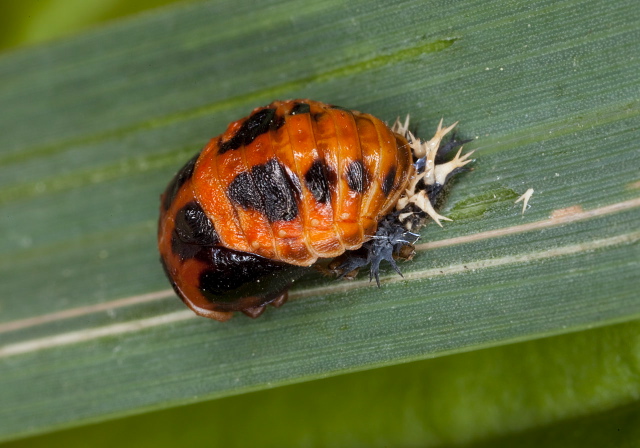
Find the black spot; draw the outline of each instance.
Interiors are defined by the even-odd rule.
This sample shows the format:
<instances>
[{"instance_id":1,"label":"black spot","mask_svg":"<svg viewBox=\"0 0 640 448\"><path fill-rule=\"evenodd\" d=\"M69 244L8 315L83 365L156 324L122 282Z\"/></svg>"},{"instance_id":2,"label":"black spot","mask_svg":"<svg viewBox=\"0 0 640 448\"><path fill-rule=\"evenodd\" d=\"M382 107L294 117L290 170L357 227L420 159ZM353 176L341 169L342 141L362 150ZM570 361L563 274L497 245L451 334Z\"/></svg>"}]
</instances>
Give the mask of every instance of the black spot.
<instances>
[{"instance_id":1,"label":"black spot","mask_svg":"<svg viewBox=\"0 0 640 448\"><path fill-rule=\"evenodd\" d=\"M392 166L389 170L386 176L384 177L382 185L382 190L385 195L389 195L393 187L396 175L397 170L396 166Z\"/></svg>"},{"instance_id":2,"label":"black spot","mask_svg":"<svg viewBox=\"0 0 640 448\"><path fill-rule=\"evenodd\" d=\"M197 154L189 160L174 177L168 185L164 193L163 202L164 210L168 210L179 191L186 181L192 177L196 161L197 161L199 154Z\"/></svg>"},{"instance_id":3,"label":"black spot","mask_svg":"<svg viewBox=\"0 0 640 448\"><path fill-rule=\"evenodd\" d=\"M206 245L216 245L220 240L211 222L200 205L197 202L193 201L187 204L177 212L175 220L175 230L182 241L189 244Z\"/></svg>"},{"instance_id":4,"label":"black spot","mask_svg":"<svg viewBox=\"0 0 640 448\"><path fill-rule=\"evenodd\" d=\"M318 113L312 114L312 119L316 122L318 122L325 114L324 112L320 112Z\"/></svg>"},{"instance_id":5,"label":"black spot","mask_svg":"<svg viewBox=\"0 0 640 448\"><path fill-rule=\"evenodd\" d=\"M322 160L315 160L312 165L305 175L305 182L307 187L317 201L321 203L325 203L330 200L330 196L329 183L327 177L325 165Z\"/></svg>"},{"instance_id":6,"label":"black spot","mask_svg":"<svg viewBox=\"0 0 640 448\"><path fill-rule=\"evenodd\" d=\"M347 108L341 106L335 105L329 105L329 108L333 109L342 110L347 112L351 112L351 110Z\"/></svg>"},{"instance_id":7,"label":"black spot","mask_svg":"<svg viewBox=\"0 0 640 448\"><path fill-rule=\"evenodd\" d=\"M359 193L363 193L368 189L370 181L370 176L363 164L359 159L355 161L351 162L347 168L346 175L348 185L350 189Z\"/></svg>"},{"instance_id":8,"label":"black spot","mask_svg":"<svg viewBox=\"0 0 640 448\"><path fill-rule=\"evenodd\" d=\"M309 104L303 103L296 103L293 107L290 112L290 115L307 114L311 113L310 112L310 108Z\"/></svg>"},{"instance_id":9,"label":"black spot","mask_svg":"<svg viewBox=\"0 0 640 448\"><path fill-rule=\"evenodd\" d=\"M338 177L336 172L333 168L333 167L329 165L325 165L325 170L327 179L331 187L336 185L338 181Z\"/></svg>"},{"instance_id":10,"label":"black spot","mask_svg":"<svg viewBox=\"0 0 640 448\"><path fill-rule=\"evenodd\" d=\"M193 258L202 258L208 247L214 246L220 242L219 238L211 222L205 214L201 207L194 200L186 205L176 214L175 221L175 227L172 233L171 244L173 253L179 256L182 261Z\"/></svg>"},{"instance_id":11,"label":"black spot","mask_svg":"<svg viewBox=\"0 0 640 448\"><path fill-rule=\"evenodd\" d=\"M294 220L298 213L296 198L300 190L300 183L293 173L288 172L274 157L264 164L253 167L250 173L246 172L241 173L232 181L227 190L227 194L230 200L245 209L252 209L265 214L269 222Z\"/></svg>"},{"instance_id":12,"label":"black spot","mask_svg":"<svg viewBox=\"0 0 640 448\"><path fill-rule=\"evenodd\" d=\"M215 296L216 301L225 301L225 293L236 289L248 282L254 281L264 275L281 270L288 264L267 259L253 254L231 250L226 248L217 248L210 252L211 268L203 271L200 276L199 281L199 288L204 292Z\"/></svg>"},{"instance_id":13,"label":"black spot","mask_svg":"<svg viewBox=\"0 0 640 448\"><path fill-rule=\"evenodd\" d=\"M278 129L284 125L285 121L284 116L281 116L275 115L272 119L269 124L269 130L274 131L278 130Z\"/></svg>"},{"instance_id":14,"label":"black spot","mask_svg":"<svg viewBox=\"0 0 640 448\"><path fill-rule=\"evenodd\" d=\"M283 117L276 116L276 108L266 108L258 111L249 116L241 126L233 137L220 145L218 151L220 155L230 150L234 150L250 144L260 135L272 130L276 130L283 125L284 121Z\"/></svg>"},{"instance_id":15,"label":"black spot","mask_svg":"<svg viewBox=\"0 0 640 448\"><path fill-rule=\"evenodd\" d=\"M296 174L291 171L288 167L284 167L284 170L286 177L291 184L295 198L298 202L300 200L302 193L302 188L300 180Z\"/></svg>"},{"instance_id":16,"label":"black spot","mask_svg":"<svg viewBox=\"0 0 640 448\"><path fill-rule=\"evenodd\" d=\"M252 172L253 178L264 200L264 212L270 222L281 221L289 221L294 219L298 213L298 209L295 196L296 190L296 186L290 175L276 159L271 159L266 164L253 167Z\"/></svg>"},{"instance_id":17,"label":"black spot","mask_svg":"<svg viewBox=\"0 0 640 448\"><path fill-rule=\"evenodd\" d=\"M211 247L208 253L208 267L199 276L199 288L205 298L211 302L216 303L218 310L240 310L248 305L241 300L253 296L265 298L273 298L279 293L286 289L291 282L306 272L308 268L299 267L285 263L267 259L253 254L236 251L222 247ZM261 305L252 303L251 307Z\"/></svg>"},{"instance_id":18,"label":"black spot","mask_svg":"<svg viewBox=\"0 0 640 448\"><path fill-rule=\"evenodd\" d=\"M177 231L173 230L171 238L171 246L172 252L176 255L180 257L180 260L184 262L185 260L195 258L200 258L200 255L203 250L203 246L200 246L196 244L189 244L184 242L180 237Z\"/></svg>"},{"instance_id":19,"label":"black spot","mask_svg":"<svg viewBox=\"0 0 640 448\"><path fill-rule=\"evenodd\" d=\"M250 172L242 172L236 176L236 177L227 188L227 196L231 201L245 209L253 209L264 213L264 205L261 197L254 183L253 178Z\"/></svg>"}]
</instances>

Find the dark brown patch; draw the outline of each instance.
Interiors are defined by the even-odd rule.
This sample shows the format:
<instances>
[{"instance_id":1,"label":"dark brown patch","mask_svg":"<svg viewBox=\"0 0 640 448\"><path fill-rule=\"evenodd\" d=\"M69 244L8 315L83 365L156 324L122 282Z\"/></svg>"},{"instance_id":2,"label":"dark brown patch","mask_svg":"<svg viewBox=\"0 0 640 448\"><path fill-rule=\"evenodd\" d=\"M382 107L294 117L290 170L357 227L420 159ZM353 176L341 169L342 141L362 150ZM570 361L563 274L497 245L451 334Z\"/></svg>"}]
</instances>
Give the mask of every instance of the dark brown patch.
<instances>
[{"instance_id":1,"label":"dark brown patch","mask_svg":"<svg viewBox=\"0 0 640 448\"><path fill-rule=\"evenodd\" d=\"M252 254L221 247L211 247L208 254L208 268L203 270L199 277L199 288L205 298L217 305L216 309L223 311L235 311L264 305L274 300L286 290L292 282L310 269L268 259Z\"/></svg>"},{"instance_id":2,"label":"dark brown patch","mask_svg":"<svg viewBox=\"0 0 640 448\"><path fill-rule=\"evenodd\" d=\"M200 205L195 201L191 201L178 211L175 218L175 230L182 241L189 244L206 245L216 245L220 240L211 222Z\"/></svg>"},{"instance_id":3,"label":"dark brown patch","mask_svg":"<svg viewBox=\"0 0 640 448\"><path fill-rule=\"evenodd\" d=\"M310 168L305 175L305 182L307 187L315 199L320 203L325 203L330 200L330 195L329 182L327 178L326 165L322 160L315 160Z\"/></svg>"},{"instance_id":4,"label":"dark brown patch","mask_svg":"<svg viewBox=\"0 0 640 448\"><path fill-rule=\"evenodd\" d=\"M320 112L318 113L312 114L312 119L316 122L318 122L325 114L325 112Z\"/></svg>"},{"instance_id":5,"label":"dark brown patch","mask_svg":"<svg viewBox=\"0 0 640 448\"><path fill-rule=\"evenodd\" d=\"M179 256L182 261L192 258L201 258L203 250L220 242L219 238L211 222L197 202L192 201L178 211L175 218L175 226L172 233L171 244L173 253Z\"/></svg>"},{"instance_id":6,"label":"dark brown patch","mask_svg":"<svg viewBox=\"0 0 640 448\"><path fill-rule=\"evenodd\" d=\"M276 130L282 126L284 122L283 117L276 115L276 108L266 108L258 111L249 116L244 122L233 137L225 142L221 143L218 150L218 154L223 154L228 151L237 149L250 144L259 136L271 130Z\"/></svg>"},{"instance_id":7,"label":"dark brown patch","mask_svg":"<svg viewBox=\"0 0 640 448\"><path fill-rule=\"evenodd\" d=\"M393 188L397 170L396 166L395 165L390 168L388 172L384 178L382 184L382 190L385 195L389 195L389 194Z\"/></svg>"},{"instance_id":8,"label":"dark brown patch","mask_svg":"<svg viewBox=\"0 0 640 448\"><path fill-rule=\"evenodd\" d=\"M366 168L360 160L355 160L350 163L347 168L346 173L346 177L347 183L350 189L359 193L363 193L368 189L370 182L370 175Z\"/></svg>"},{"instance_id":9,"label":"dark brown patch","mask_svg":"<svg viewBox=\"0 0 640 448\"><path fill-rule=\"evenodd\" d=\"M215 296L215 301L232 301L236 298L228 297L226 293L237 289L246 283L251 282L267 274L271 274L286 267L285 263L273 261L253 254L231 250L226 248L211 251L211 268L204 270L199 277L199 289L208 297Z\"/></svg>"},{"instance_id":10,"label":"dark brown patch","mask_svg":"<svg viewBox=\"0 0 640 448\"><path fill-rule=\"evenodd\" d=\"M181 262L183 262L188 259L194 259L192 258L201 259L200 254L203 250L203 246L201 246L194 244L188 244L181 240L175 229L171 236L171 249L173 253L179 257Z\"/></svg>"},{"instance_id":11,"label":"dark brown patch","mask_svg":"<svg viewBox=\"0 0 640 448\"><path fill-rule=\"evenodd\" d=\"M330 186L334 186L337 184L338 178L337 172L333 169L333 167L329 165L325 165L325 168L326 176Z\"/></svg>"},{"instance_id":12,"label":"dark brown patch","mask_svg":"<svg viewBox=\"0 0 640 448\"><path fill-rule=\"evenodd\" d=\"M310 105L306 103L296 103L293 107L290 112L290 115L307 114L311 113L310 112Z\"/></svg>"},{"instance_id":13,"label":"dark brown patch","mask_svg":"<svg viewBox=\"0 0 640 448\"><path fill-rule=\"evenodd\" d=\"M245 209L251 209L264 213L270 222L294 220L298 213L298 208L296 200L300 190L300 182L294 174L287 171L274 157L264 164L255 166L248 172L241 173L232 181L227 190L227 194L230 200Z\"/></svg>"},{"instance_id":14,"label":"dark brown patch","mask_svg":"<svg viewBox=\"0 0 640 448\"><path fill-rule=\"evenodd\" d=\"M264 212L270 222L283 221L289 221L295 219L298 214L298 209L296 199L296 183L289 176L293 173L288 173L280 163L275 158L270 160L265 164L256 166L252 168L252 175L262 197L264 201ZM299 180L296 180L299 188Z\"/></svg>"},{"instance_id":15,"label":"dark brown patch","mask_svg":"<svg viewBox=\"0 0 640 448\"><path fill-rule=\"evenodd\" d=\"M253 178L250 172L242 172L236 176L227 189L227 195L230 200L237 205L239 205L243 208L257 210L264 213L264 204L262 203L262 199L254 183Z\"/></svg>"}]
</instances>

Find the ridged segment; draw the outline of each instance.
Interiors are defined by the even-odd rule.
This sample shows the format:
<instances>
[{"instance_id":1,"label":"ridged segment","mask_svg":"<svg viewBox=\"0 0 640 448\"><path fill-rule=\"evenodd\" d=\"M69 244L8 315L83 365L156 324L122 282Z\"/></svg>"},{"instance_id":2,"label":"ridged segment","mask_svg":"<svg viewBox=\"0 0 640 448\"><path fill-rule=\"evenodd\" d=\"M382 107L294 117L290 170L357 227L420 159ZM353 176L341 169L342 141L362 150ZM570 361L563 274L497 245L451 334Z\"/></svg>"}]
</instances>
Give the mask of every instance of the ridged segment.
<instances>
[{"instance_id":1,"label":"ridged segment","mask_svg":"<svg viewBox=\"0 0 640 448\"><path fill-rule=\"evenodd\" d=\"M399 197L407 186L410 180L413 169L412 164L413 162L411 149L406 139L402 136L391 131L386 125L382 124L382 126L378 126L379 134L381 142L381 154L385 152L394 153L397 163L397 169L393 178L394 179L386 199L379 212L381 217L392 211L396 204Z\"/></svg>"},{"instance_id":2,"label":"ridged segment","mask_svg":"<svg viewBox=\"0 0 640 448\"><path fill-rule=\"evenodd\" d=\"M227 197L227 188L243 168L241 161L232 151L230 155L222 156L217 155L220 137L211 140L202 152L196 165L193 177L194 192L195 196L207 214L213 221L223 245L242 251L250 251L251 249L243 231L234 206Z\"/></svg>"},{"instance_id":3,"label":"ridged segment","mask_svg":"<svg viewBox=\"0 0 640 448\"><path fill-rule=\"evenodd\" d=\"M386 198L382 193L380 181L380 172L383 167L395 163L395 154L390 161L387 154L380 152L380 142L376 128L375 121L380 121L373 117L367 114L363 114L355 113L355 117L364 167L370 173L371 179L370 185L361 201L360 217L365 238L374 234L377 228L378 216L377 216L382 204Z\"/></svg>"},{"instance_id":4,"label":"ridged segment","mask_svg":"<svg viewBox=\"0 0 640 448\"><path fill-rule=\"evenodd\" d=\"M277 249L271 225L265 212L265 199L262 193L264 187L260 184L260 180L256 177L254 168L262 165L275 156L268 132L255 138L249 146L242 145L237 151L229 151L229 153L234 152L240 155L242 162L241 168L244 173L240 178L235 178L239 188L243 188L254 193L257 207L244 207L239 203L234 204L237 214L240 218L242 228L252 252L261 256L272 259L278 259L282 256ZM231 183L227 189L227 197L231 192Z\"/></svg>"},{"instance_id":5,"label":"ridged segment","mask_svg":"<svg viewBox=\"0 0 640 448\"><path fill-rule=\"evenodd\" d=\"M324 163L324 168L327 175L330 194L331 208L331 212L330 221L335 230L334 236L340 248L340 253L344 252L345 246L342 238L342 234L335 219L337 213L337 205L341 197L339 183L339 153L336 149L339 145L334 122L325 105L321 106L322 112L314 115L314 134L318 151L322 155Z\"/></svg>"},{"instance_id":6,"label":"ridged segment","mask_svg":"<svg viewBox=\"0 0 640 448\"><path fill-rule=\"evenodd\" d=\"M341 239L346 249L354 249L360 247L365 238L360 218L360 207L363 190L357 192L358 188L354 188L354 183L349 181L350 174L359 171L353 163L362 163L362 157L357 130L353 114L349 111L338 109L331 109L327 111L335 125L337 144L332 151L337 154L338 166L338 200L334 202L334 219L341 233Z\"/></svg>"},{"instance_id":7,"label":"ridged segment","mask_svg":"<svg viewBox=\"0 0 640 448\"><path fill-rule=\"evenodd\" d=\"M275 239L275 243L280 256L279 260L292 264L309 265L315 262L317 258L309 251L305 242L304 223L301 213L300 193L300 179L295 170L295 161L287 124L277 130L269 133L275 156L279 163L285 168L287 176L291 181L290 188L295 190L296 205L297 209L293 219L272 222L272 229ZM278 113L284 115L284 107L279 104Z\"/></svg>"},{"instance_id":8,"label":"ridged segment","mask_svg":"<svg viewBox=\"0 0 640 448\"><path fill-rule=\"evenodd\" d=\"M411 152L406 140L393 132L381 121L373 116L307 100L293 100L273 103L266 107L256 109L249 117L232 123L222 136L211 141L199 157L194 173L195 196L214 224L222 245L231 249L253 253L271 259L302 266L313 264L319 258L331 258L358 247L375 233L379 220L391 211L408 182L411 169Z\"/></svg>"},{"instance_id":9,"label":"ridged segment","mask_svg":"<svg viewBox=\"0 0 640 448\"><path fill-rule=\"evenodd\" d=\"M309 250L315 257L324 258L336 257L345 251L337 236L336 227L333 220L333 209L324 153L320 150L315 138L316 134L314 115L324 112L314 104L309 107L309 113L302 113L286 116L286 127L289 133L295 164L295 170L299 175L302 187L301 204L301 213L304 225L305 241Z\"/></svg>"}]
</instances>

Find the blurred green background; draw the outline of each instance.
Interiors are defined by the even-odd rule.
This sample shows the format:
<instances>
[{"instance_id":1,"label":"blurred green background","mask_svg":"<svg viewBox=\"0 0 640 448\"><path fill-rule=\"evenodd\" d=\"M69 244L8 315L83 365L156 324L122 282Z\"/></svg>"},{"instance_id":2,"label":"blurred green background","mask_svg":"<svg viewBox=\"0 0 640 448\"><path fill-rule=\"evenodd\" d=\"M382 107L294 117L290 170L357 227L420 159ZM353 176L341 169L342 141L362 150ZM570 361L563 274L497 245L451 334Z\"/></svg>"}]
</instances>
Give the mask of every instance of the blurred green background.
<instances>
[{"instance_id":1,"label":"blurred green background","mask_svg":"<svg viewBox=\"0 0 640 448\"><path fill-rule=\"evenodd\" d=\"M636 446L640 441L640 323L632 322L609 327L347 375L129 417L3 444L8 447L81 446L152 446L199 445L214 440L221 446L538 446ZM74 34L106 22L176 2L171 0L92 0L25 0L2 2L0 18L0 51L5 52Z\"/></svg>"},{"instance_id":2,"label":"blurred green background","mask_svg":"<svg viewBox=\"0 0 640 448\"><path fill-rule=\"evenodd\" d=\"M350 374L144 414L8 443L2 446L20 448L62 446L106 448L115 446L132 447L219 446L224 447L298 447L321 446L350 447L553 447L636 447L640 439L640 357L640 323L632 322L593 330Z\"/></svg>"},{"instance_id":3,"label":"blurred green background","mask_svg":"<svg viewBox=\"0 0 640 448\"><path fill-rule=\"evenodd\" d=\"M13 48L36 44L62 37L71 35L90 28L98 24L169 4L184 2L188 0L139 0L133 1L117 0L5 0L0 3L0 51L7 51Z\"/></svg>"}]
</instances>

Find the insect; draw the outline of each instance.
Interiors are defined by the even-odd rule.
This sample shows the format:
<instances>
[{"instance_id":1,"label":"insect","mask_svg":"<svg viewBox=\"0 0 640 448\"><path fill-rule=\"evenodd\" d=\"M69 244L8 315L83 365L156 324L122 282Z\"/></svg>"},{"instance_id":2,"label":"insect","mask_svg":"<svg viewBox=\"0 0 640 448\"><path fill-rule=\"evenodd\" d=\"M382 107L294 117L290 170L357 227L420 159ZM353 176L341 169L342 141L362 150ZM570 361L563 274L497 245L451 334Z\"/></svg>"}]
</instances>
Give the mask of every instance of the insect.
<instances>
[{"instance_id":1,"label":"insect","mask_svg":"<svg viewBox=\"0 0 640 448\"><path fill-rule=\"evenodd\" d=\"M410 258L417 231L429 217L439 224L444 218L433 209L448 179L466 165L472 152L461 156L462 144L454 139L442 144L443 137L457 124L444 128L441 121L433 138L423 143L408 130L409 118L402 124L398 119L392 127L371 115L305 99L274 102L267 106L257 108L248 116L230 124L224 133L214 138L176 174L161 197L158 239L162 265L176 293L196 314L221 321L228 320L236 310L257 318L269 304L279 306L286 301L288 288L313 265L328 259L334 259L325 268L341 277L352 278L360 268L370 265L370 277L379 282L379 264L386 259L399 274L394 258ZM445 156L455 147L458 153L447 161Z\"/></svg>"}]
</instances>

